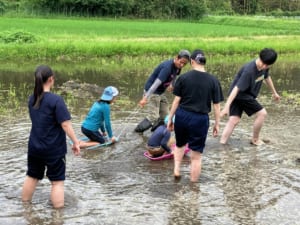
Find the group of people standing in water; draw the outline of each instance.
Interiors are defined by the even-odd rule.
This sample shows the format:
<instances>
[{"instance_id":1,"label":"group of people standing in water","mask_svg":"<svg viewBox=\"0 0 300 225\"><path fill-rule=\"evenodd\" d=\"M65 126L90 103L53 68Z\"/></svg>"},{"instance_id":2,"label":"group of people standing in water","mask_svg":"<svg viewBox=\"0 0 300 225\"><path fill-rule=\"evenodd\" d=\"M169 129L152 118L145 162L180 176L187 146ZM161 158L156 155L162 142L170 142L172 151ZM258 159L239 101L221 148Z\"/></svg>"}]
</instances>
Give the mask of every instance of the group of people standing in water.
<instances>
[{"instance_id":1,"label":"group of people standing in water","mask_svg":"<svg viewBox=\"0 0 300 225\"><path fill-rule=\"evenodd\" d=\"M217 137L219 133L221 116L230 115L220 139L220 144L226 144L236 126L239 122L244 111L249 116L255 115L251 144L256 145L262 144L259 134L267 114L266 110L256 99L259 93L263 80L267 84L271 91L275 100L279 100L280 98L269 75L269 68L277 60L277 54L275 50L270 48L265 48L260 51L259 56L243 66L236 75L230 87L228 98L223 109L221 111L221 103L224 99L221 86L217 77L206 71L205 67L207 60L206 56L202 50L196 49L191 53L187 50L182 50L172 59L166 60L156 67L145 84L143 97L138 104L146 110L148 116L141 121L134 130L140 134L151 128L157 135L151 139L152 147L163 148L166 152L174 154L174 167L173 174L175 179L181 178L180 169L185 147L187 144L191 151L190 158L191 162L190 173L190 182L198 182L201 171L202 154L204 150L209 128L209 113L213 110L214 115L213 136ZM51 192L51 202L56 209L64 206L64 185L66 165L66 135L73 141L72 149L75 155L80 155L80 149L96 143L102 143L108 140L112 142L117 141L111 129L110 118L110 104L114 102L119 93L116 87L110 86L105 88L99 100L93 104L82 125L81 130L92 142L86 143L78 140L72 127L70 114L62 98L50 92L56 77L49 66L38 66L35 72L35 83L34 92L28 101L29 112L32 123L28 146L27 175L23 184L22 197L23 202L31 200L39 180L43 179L45 172L52 185ZM170 139L170 132L174 130L176 146L173 151L166 145L166 141L155 144L161 138ZM165 94L166 90L174 94L174 99L170 108ZM180 75L182 68L190 63L192 70ZM163 123L165 127L157 130ZM158 135L158 131L165 135Z\"/></svg>"},{"instance_id":2,"label":"group of people standing in water","mask_svg":"<svg viewBox=\"0 0 300 225\"><path fill-rule=\"evenodd\" d=\"M175 117L175 121L168 119L167 129L175 131L176 147L174 151L174 178L180 178L180 166L184 152L184 147L187 143L191 151L191 162L190 179L193 183L197 181L201 172L201 156L205 146L209 125L209 115L212 105L214 114L213 136L217 137L221 126L219 125L221 117L229 114L229 118L222 133L220 141L221 144L226 144L234 129L240 121L243 111L249 116L255 115L252 138L249 142L254 145L261 145L262 141L259 138L259 134L266 117L267 113L265 109L256 99L259 93L263 80L270 89L275 100L279 101L280 97L277 92L269 75L269 67L274 64L277 58L277 54L275 50L270 48L264 48L260 52L258 57L246 64L239 70L230 86L228 98L222 111L219 105L224 99L220 83L217 78L206 71L205 66L207 60L203 51L198 49L189 54L188 50L181 50L175 58L161 63L153 72L147 81L145 87L144 95L140 103L142 107L148 102L147 110L149 117L142 120L135 129L136 132L143 132L151 127L156 127L163 119L167 114L170 119ZM167 107L165 92L167 90L172 92L175 96L169 113ZM181 70L189 61L192 69L177 78Z\"/></svg>"}]
</instances>

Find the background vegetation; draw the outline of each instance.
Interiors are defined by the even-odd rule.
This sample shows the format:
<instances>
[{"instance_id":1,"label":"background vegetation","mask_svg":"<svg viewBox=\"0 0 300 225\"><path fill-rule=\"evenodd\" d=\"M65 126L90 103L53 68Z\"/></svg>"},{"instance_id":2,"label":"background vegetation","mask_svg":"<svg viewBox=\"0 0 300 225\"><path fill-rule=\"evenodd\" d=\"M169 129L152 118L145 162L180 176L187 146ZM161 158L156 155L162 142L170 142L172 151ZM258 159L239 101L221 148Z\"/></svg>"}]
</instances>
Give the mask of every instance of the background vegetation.
<instances>
[{"instance_id":1,"label":"background vegetation","mask_svg":"<svg viewBox=\"0 0 300 225\"><path fill-rule=\"evenodd\" d=\"M173 55L181 48L191 49L200 48L213 55L254 54L263 47L269 46L274 48L282 54L298 54L300 49L299 36L300 19L296 17L276 17L260 16L279 12L283 15L297 15L300 6L300 0L197 0L147 0L9 0L0 0L0 10L2 14L0 22L0 60L25 60L36 59L41 60L48 59L60 61L89 60L101 57L126 56L130 57L160 55ZM228 16L216 16L216 14L225 14ZM243 14L252 14L247 17Z\"/></svg>"},{"instance_id":2,"label":"background vegetation","mask_svg":"<svg viewBox=\"0 0 300 225\"><path fill-rule=\"evenodd\" d=\"M280 54L296 54L300 52L300 43L299 34L300 20L295 19L230 16L215 16L203 18L197 22L191 22L175 20L171 21L114 19L84 18L31 18L22 18L2 17L0 21L0 60L37 59L50 59L68 61L92 59L101 57L124 56L134 57L138 56L165 55L172 55L182 48L190 49L201 48L213 55L256 54L262 48L268 46L275 48Z\"/></svg>"},{"instance_id":3,"label":"background vegetation","mask_svg":"<svg viewBox=\"0 0 300 225\"><path fill-rule=\"evenodd\" d=\"M62 14L66 16L115 17L158 19L189 19L193 20L201 18L204 14L233 15L250 15L259 14L277 16L300 16L300 0L0 0L0 13L18 13L30 15Z\"/></svg>"}]
</instances>

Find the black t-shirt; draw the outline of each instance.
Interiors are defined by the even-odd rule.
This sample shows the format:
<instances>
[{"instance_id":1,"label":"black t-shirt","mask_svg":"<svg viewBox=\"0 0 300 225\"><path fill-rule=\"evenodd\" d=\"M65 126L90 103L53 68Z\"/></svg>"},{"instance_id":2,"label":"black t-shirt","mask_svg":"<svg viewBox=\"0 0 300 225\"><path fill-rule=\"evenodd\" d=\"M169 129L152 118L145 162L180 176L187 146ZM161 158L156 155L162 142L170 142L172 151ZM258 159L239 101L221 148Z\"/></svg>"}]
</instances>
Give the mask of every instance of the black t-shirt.
<instances>
[{"instance_id":1,"label":"black t-shirt","mask_svg":"<svg viewBox=\"0 0 300 225\"><path fill-rule=\"evenodd\" d=\"M235 77L230 87L230 93L235 86L239 87L239 92L235 99L239 99L244 100L250 99L253 99L257 97L259 93L263 80L267 78L270 75L268 74L269 70L270 69L258 71L255 60L253 60L241 68Z\"/></svg>"},{"instance_id":2,"label":"black t-shirt","mask_svg":"<svg viewBox=\"0 0 300 225\"><path fill-rule=\"evenodd\" d=\"M32 123L28 146L28 154L33 155L37 157L44 158L53 158L60 157L66 154L67 150L66 141L66 135L61 125L62 122L72 119L62 97L49 92L45 92L38 109L34 109L32 105L34 99L33 96L30 97L28 105L29 109L29 112Z\"/></svg>"},{"instance_id":3,"label":"black t-shirt","mask_svg":"<svg viewBox=\"0 0 300 225\"><path fill-rule=\"evenodd\" d=\"M180 103L179 107L183 108L185 110L194 112L199 113L208 114L211 110L211 103L216 104L224 100L222 91L221 86L217 78L206 72L202 72L194 70L192 70L180 76L177 80L175 84L174 91L173 90L174 95L181 97Z\"/></svg>"}]
</instances>

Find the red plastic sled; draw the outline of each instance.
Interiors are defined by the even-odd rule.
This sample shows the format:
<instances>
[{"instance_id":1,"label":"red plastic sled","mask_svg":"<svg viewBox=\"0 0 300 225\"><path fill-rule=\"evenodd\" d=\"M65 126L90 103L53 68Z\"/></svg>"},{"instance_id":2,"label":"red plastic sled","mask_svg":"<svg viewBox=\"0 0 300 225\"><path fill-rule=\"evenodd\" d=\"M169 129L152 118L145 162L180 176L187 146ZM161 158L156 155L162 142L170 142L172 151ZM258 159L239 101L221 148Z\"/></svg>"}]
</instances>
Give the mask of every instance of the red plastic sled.
<instances>
[{"instance_id":1,"label":"red plastic sled","mask_svg":"<svg viewBox=\"0 0 300 225\"><path fill-rule=\"evenodd\" d=\"M171 154L167 154L157 157L151 157L147 151L145 153L144 151L144 156L149 159L155 161L163 160L168 159L173 159L174 155L173 157L173 154L169 153ZM184 154L186 154L191 150L187 147L189 146L186 146L184 152ZM176 145L172 146L172 150L176 147L174 146Z\"/></svg>"}]
</instances>

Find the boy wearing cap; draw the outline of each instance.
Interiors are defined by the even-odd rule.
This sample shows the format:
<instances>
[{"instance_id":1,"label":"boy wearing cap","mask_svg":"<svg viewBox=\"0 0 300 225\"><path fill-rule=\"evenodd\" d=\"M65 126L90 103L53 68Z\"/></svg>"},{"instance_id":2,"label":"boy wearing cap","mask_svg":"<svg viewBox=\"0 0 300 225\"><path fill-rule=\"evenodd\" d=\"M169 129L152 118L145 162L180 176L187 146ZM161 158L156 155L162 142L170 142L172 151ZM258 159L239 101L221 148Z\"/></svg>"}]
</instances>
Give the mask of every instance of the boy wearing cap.
<instances>
[{"instance_id":1,"label":"boy wearing cap","mask_svg":"<svg viewBox=\"0 0 300 225\"><path fill-rule=\"evenodd\" d=\"M144 120L139 123L135 129L136 132L143 132L148 129L153 125L152 131L157 127L163 123L165 117L168 113L169 109L168 101L166 95L163 93L167 90L172 91L177 77L180 73L182 68L189 62L190 56L189 51L185 50L181 50L175 58L173 59L166 60L156 67L146 82L144 89L144 94L142 99L140 100L139 104L142 108L146 105L145 111L148 116Z\"/></svg>"},{"instance_id":2,"label":"boy wearing cap","mask_svg":"<svg viewBox=\"0 0 300 225\"><path fill-rule=\"evenodd\" d=\"M104 90L99 100L94 103L88 113L84 121L83 121L81 129L83 134L91 140L88 142L81 142L80 147L83 148L93 146L101 143L101 144L105 142L105 137L107 134L111 142L115 142L116 138L113 135L110 118L110 104L115 101L116 97L119 93L116 87L111 86L107 86ZM101 134L99 131L100 128Z\"/></svg>"},{"instance_id":3,"label":"boy wearing cap","mask_svg":"<svg viewBox=\"0 0 300 225\"><path fill-rule=\"evenodd\" d=\"M174 126L176 145L174 152L174 175L175 179L180 178L180 167L184 152L184 148L187 143L191 151L191 155L190 178L191 182L196 182L200 176L201 170L202 153L204 149L209 127L209 113L211 110L211 105L213 105L215 121L213 129L213 136L217 136L219 131L220 109L220 102L223 101L223 96L221 86L217 78L206 72L205 67L206 59L202 50L195 50L191 55L191 62L192 70L180 76L176 82L173 93L175 97L173 101L169 116L171 119L175 114L176 118L175 123L169 118L167 128L171 130Z\"/></svg>"},{"instance_id":4,"label":"boy wearing cap","mask_svg":"<svg viewBox=\"0 0 300 225\"><path fill-rule=\"evenodd\" d=\"M230 93L224 108L221 112L221 118L225 115L229 115L229 119L223 131L220 141L221 144L226 144L228 140L234 129L240 121L243 111L249 116L256 114L253 129L253 135L250 143L254 145L261 145L262 141L259 138L259 134L267 114L266 110L260 105L256 99L258 95L263 81L267 84L271 91L275 100L279 102L280 97L275 89L271 78L269 75L269 69L272 64L274 64L277 58L277 54L276 51L270 48L266 48L261 50L258 58L254 60L243 66L237 74L232 83L230 89Z\"/></svg>"}]
</instances>

